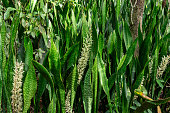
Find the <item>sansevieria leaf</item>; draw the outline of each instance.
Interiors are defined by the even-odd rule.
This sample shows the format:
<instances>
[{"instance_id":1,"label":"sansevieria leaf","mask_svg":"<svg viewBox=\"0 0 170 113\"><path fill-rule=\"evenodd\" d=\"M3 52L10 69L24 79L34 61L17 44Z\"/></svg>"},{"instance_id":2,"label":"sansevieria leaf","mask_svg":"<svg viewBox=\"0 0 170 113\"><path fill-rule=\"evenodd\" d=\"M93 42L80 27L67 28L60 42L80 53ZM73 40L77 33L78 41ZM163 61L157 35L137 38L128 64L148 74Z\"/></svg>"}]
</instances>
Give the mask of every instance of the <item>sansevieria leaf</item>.
<instances>
[{"instance_id":1,"label":"sansevieria leaf","mask_svg":"<svg viewBox=\"0 0 170 113\"><path fill-rule=\"evenodd\" d=\"M128 49L124 57L121 59L120 63L118 64L118 69L117 70L118 70L118 74L121 75L122 73L124 73L125 70L126 70L126 66L130 63L134 54L134 51L135 51L136 45L137 44L137 39L131 45ZM124 61L122 62L122 60ZM123 64L122 64L123 63ZM121 65L121 66L120 66Z\"/></svg>"},{"instance_id":2,"label":"sansevieria leaf","mask_svg":"<svg viewBox=\"0 0 170 113\"><path fill-rule=\"evenodd\" d=\"M56 105L57 101L56 94L54 93L51 101L48 108L48 113L55 113L56 111Z\"/></svg>"},{"instance_id":3,"label":"sansevieria leaf","mask_svg":"<svg viewBox=\"0 0 170 113\"><path fill-rule=\"evenodd\" d=\"M29 41L27 45L25 59L25 71L27 72L30 64L31 64L33 57L33 49L31 41Z\"/></svg>"},{"instance_id":4,"label":"sansevieria leaf","mask_svg":"<svg viewBox=\"0 0 170 113\"><path fill-rule=\"evenodd\" d=\"M124 23L123 33L123 37L126 49L127 51L128 49L129 48L132 41L132 38L129 27L126 21Z\"/></svg>"},{"instance_id":5,"label":"sansevieria leaf","mask_svg":"<svg viewBox=\"0 0 170 113\"><path fill-rule=\"evenodd\" d=\"M35 67L43 77L47 80L51 87L52 92L51 90L52 93L52 95L55 90L54 88L54 84L50 74L46 68L44 66L37 62L33 60L32 62Z\"/></svg>"},{"instance_id":6,"label":"sansevieria leaf","mask_svg":"<svg viewBox=\"0 0 170 113\"><path fill-rule=\"evenodd\" d=\"M77 29L76 20L73 10L72 11L72 18L73 30L74 36L77 36Z\"/></svg>"},{"instance_id":7,"label":"sansevieria leaf","mask_svg":"<svg viewBox=\"0 0 170 113\"><path fill-rule=\"evenodd\" d=\"M78 47L78 44L80 43L77 43L75 44L68 49L67 51L61 59L61 68L68 59L71 54L74 53L74 49L75 51Z\"/></svg>"},{"instance_id":8,"label":"sansevieria leaf","mask_svg":"<svg viewBox=\"0 0 170 113\"><path fill-rule=\"evenodd\" d=\"M2 81L3 83L2 78L2 59L3 61L2 55L3 57L2 52L2 46L3 48L2 43L2 37L1 39L2 35L0 35L0 105L1 107L1 103L2 89ZM0 106L0 110L1 112L1 108ZM2 30L1 31L2 33Z\"/></svg>"},{"instance_id":9,"label":"sansevieria leaf","mask_svg":"<svg viewBox=\"0 0 170 113\"><path fill-rule=\"evenodd\" d=\"M61 65L60 63L59 52L56 47L53 41L51 41L51 46L49 56L49 60L48 58L49 62L49 68L51 72L54 76L57 86L58 86L59 94L60 103L62 112L64 113L65 111L65 90L62 80L60 69L60 65Z\"/></svg>"},{"instance_id":10,"label":"sansevieria leaf","mask_svg":"<svg viewBox=\"0 0 170 113\"><path fill-rule=\"evenodd\" d=\"M35 71L32 62L29 67L29 69L26 76L24 83L23 89L24 103L24 108L23 113L27 113L27 111L29 108L31 104L31 100L35 95L37 88L37 84Z\"/></svg>"},{"instance_id":11,"label":"sansevieria leaf","mask_svg":"<svg viewBox=\"0 0 170 113\"><path fill-rule=\"evenodd\" d=\"M93 84L93 105L94 113L97 113L97 93L98 89L97 91L98 87L98 71L97 62L97 58L96 56L94 64L92 68Z\"/></svg>"},{"instance_id":12,"label":"sansevieria leaf","mask_svg":"<svg viewBox=\"0 0 170 113\"><path fill-rule=\"evenodd\" d=\"M148 65L149 61L145 64L145 65L143 69L139 74L134 82L134 84L132 88L133 90L137 89L140 85L143 79L144 75L145 67Z\"/></svg>"},{"instance_id":13,"label":"sansevieria leaf","mask_svg":"<svg viewBox=\"0 0 170 113\"><path fill-rule=\"evenodd\" d=\"M4 46L6 35L6 28L5 23L6 22L2 21L1 34L1 39L2 51L4 51Z\"/></svg>"},{"instance_id":14,"label":"sansevieria leaf","mask_svg":"<svg viewBox=\"0 0 170 113\"><path fill-rule=\"evenodd\" d=\"M10 38L10 42L9 49L10 55L12 51L13 53L15 39L17 35L18 28L19 24L19 18L18 14L15 14L15 16L12 22L12 24L10 30L10 35L11 33Z\"/></svg>"},{"instance_id":15,"label":"sansevieria leaf","mask_svg":"<svg viewBox=\"0 0 170 113\"><path fill-rule=\"evenodd\" d=\"M77 67L76 64L73 70L72 76L71 87L71 107L73 108L74 101L77 87Z\"/></svg>"},{"instance_id":16,"label":"sansevieria leaf","mask_svg":"<svg viewBox=\"0 0 170 113\"><path fill-rule=\"evenodd\" d=\"M103 42L104 40L105 33L105 29L106 17L106 0L104 0L104 2L102 8L102 26L103 38Z\"/></svg>"},{"instance_id":17,"label":"sansevieria leaf","mask_svg":"<svg viewBox=\"0 0 170 113\"><path fill-rule=\"evenodd\" d=\"M91 113L92 109L92 105L93 95L92 91L91 76L91 69L89 68L86 74L84 82L83 98L84 107L85 109L85 113Z\"/></svg>"},{"instance_id":18,"label":"sansevieria leaf","mask_svg":"<svg viewBox=\"0 0 170 113\"><path fill-rule=\"evenodd\" d=\"M116 4L116 15L118 20L119 18L120 14L119 16L120 12L120 7L121 3L120 5L120 0L115 0L117 1Z\"/></svg>"},{"instance_id":19,"label":"sansevieria leaf","mask_svg":"<svg viewBox=\"0 0 170 113\"><path fill-rule=\"evenodd\" d=\"M3 75L3 71L5 67L6 59L4 48L4 43L6 36L6 28L5 23L3 20L2 22L1 30L0 35L1 33L0 38L0 106L1 106L1 101L2 97L1 99L2 93L2 89L3 85L2 87L3 83L2 84L3 81L2 77ZM1 107L0 107L0 111L1 111Z\"/></svg>"},{"instance_id":20,"label":"sansevieria leaf","mask_svg":"<svg viewBox=\"0 0 170 113\"><path fill-rule=\"evenodd\" d=\"M2 56L2 68L4 71L6 62L6 56L4 48L5 44L3 43L5 43L6 35L6 28L5 23L6 22L2 21L1 34L1 42Z\"/></svg>"},{"instance_id":21,"label":"sansevieria leaf","mask_svg":"<svg viewBox=\"0 0 170 113\"><path fill-rule=\"evenodd\" d=\"M26 70L27 72L24 83L23 88L24 104L24 108L23 113L27 113L27 111L29 108L31 104L31 100L35 95L37 88L37 83L35 70L33 65L31 61L32 61L33 57L33 49L31 41L29 41L27 45L26 53L25 64L27 66Z\"/></svg>"},{"instance_id":22,"label":"sansevieria leaf","mask_svg":"<svg viewBox=\"0 0 170 113\"><path fill-rule=\"evenodd\" d=\"M98 62L98 68L100 80L101 85L103 89L107 96L108 103L110 108L110 112L111 110L111 103L109 89L108 84L108 80L106 74L105 66L103 61L101 57L99 55L97 56Z\"/></svg>"},{"instance_id":23,"label":"sansevieria leaf","mask_svg":"<svg viewBox=\"0 0 170 113\"><path fill-rule=\"evenodd\" d=\"M37 99L36 104L39 105L40 99L40 98L43 94L46 88L47 82L46 78L41 74L45 74L44 73L40 73L38 84L37 92L36 97L36 101ZM46 69L48 69L48 65L49 67L48 62L48 58L49 52L48 52L45 57L43 63L43 67L44 65ZM52 91L53 93L53 89L51 86ZM34 63L33 64L35 67Z\"/></svg>"}]
</instances>

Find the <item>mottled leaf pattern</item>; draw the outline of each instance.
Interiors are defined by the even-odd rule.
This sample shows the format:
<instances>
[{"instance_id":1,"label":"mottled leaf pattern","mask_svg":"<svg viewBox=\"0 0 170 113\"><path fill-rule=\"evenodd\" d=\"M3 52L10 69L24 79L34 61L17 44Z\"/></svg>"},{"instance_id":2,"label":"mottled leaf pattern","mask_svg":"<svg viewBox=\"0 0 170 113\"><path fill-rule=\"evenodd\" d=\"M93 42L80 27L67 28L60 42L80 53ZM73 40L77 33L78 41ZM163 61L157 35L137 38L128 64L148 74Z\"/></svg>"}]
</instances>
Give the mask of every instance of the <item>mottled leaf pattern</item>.
<instances>
[{"instance_id":1,"label":"mottled leaf pattern","mask_svg":"<svg viewBox=\"0 0 170 113\"><path fill-rule=\"evenodd\" d=\"M23 91L24 101L24 108L23 113L27 113L27 111L30 107L31 103L31 100L35 95L37 88L37 83L35 71L33 64L31 63L29 67L29 69L26 76L23 87Z\"/></svg>"}]
</instances>

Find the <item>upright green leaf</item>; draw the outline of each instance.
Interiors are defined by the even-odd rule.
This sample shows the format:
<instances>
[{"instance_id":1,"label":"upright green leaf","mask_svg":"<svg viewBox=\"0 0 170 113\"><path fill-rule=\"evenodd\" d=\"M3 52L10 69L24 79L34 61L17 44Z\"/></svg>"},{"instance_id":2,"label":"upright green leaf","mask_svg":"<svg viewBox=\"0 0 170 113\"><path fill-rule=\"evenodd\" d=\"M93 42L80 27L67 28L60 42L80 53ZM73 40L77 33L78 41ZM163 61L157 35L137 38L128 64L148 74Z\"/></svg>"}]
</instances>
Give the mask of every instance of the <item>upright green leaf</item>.
<instances>
[{"instance_id":1,"label":"upright green leaf","mask_svg":"<svg viewBox=\"0 0 170 113\"><path fill-rule=\"evenodd\" d=\"M2 39L1 38L2 36L0 34L0 105L1 107L1 103L2 89L2 81L3 83L2 78L2 58L3 60L2 55L2 46L3 48L2 43ZM0 110L1 112L1 108L0 106ZM1 32L2 32L2 31L1 30Z\"/></svg>"},{"instance_id":2,"label":"upright green leaf","mask_svg":"<svg viewBox=\"0 0 170 113\"><path fill-rule=\"evenodd\" d=\"M7 113L12 113L12 109L10 100L9 93L7 90L5 82L3 82L3 87L4 95L3 95L5 99L6 97L7 107Z\"/></svg>"},{"instance_id":3,"label":"upright green leaf","mask_svg":"<svg viewBox=\"0 0 170 113\"><path fill-rule=\"evenodd\" d=\"M35 6L37 2L37 0L31 0L31 13L33 13Z\"/></svg>"},{"instance_id":4,"label":"upright green leaf","mask_svg":"<svg viewBox=\"0 0 170 113\"><path fill-rule=\"evenodd\" d=\"M77 79L76 81L77 75L77 67L76 64L73 70L72 76L71 87L71 107L73 108L74 101L77 87Z\"/></svg>"},{"instance_id":5,"label":"upright green leaf","mask_svg":"<svg viewBox=\"0 0 170 113\"><path fill-rule=\"evenodd\" d=\"M132 41L132 38L129 27L126 21L124 23L123 36L126 48L127 51L130 46Z\"/></svg>"},{"instance_id":6,"label":"upright green leaf","mask_svg":"<svg viewBox=\"0 0 170 113\"><path fill-rule=\"evenodd\" d=\"M137 89L140 85L143 79L144 73L144 68L141 73L137 76L137 78L134 83L133 88L133 90Z\"/></svg>"},{"instance_id":7,"label":"upright green leaf","mask_svg":"<svg viewBox=\"0 0 170 113\"><path fill-rule=\"evenodd\" d=\"M110 97L108 84L108 80L106 74L105 66L103 61L101 57L99 55L97 56L98 62L98 68L100 80L101 85L103 89L107 96L108 103L110 108L110 113L112 111L111 108L111 102Z\"/></svg>"},{"instance_id":8,"label":"upright green leaf","mask_svg":"<svg viewBox=\"0 0 170 113\"><path fill-rule=\"evenodd\" d=\"M152 99L154 96L155 88L156 84L157 70L158 66L158 62L159 50L158 46L157 45L155 52L153 60L153 67L152 65L153 70L152 68L153 72L152 74L153 74L151 78L152 78Z\"/></svg>"},{"instance_id":9,"label":"upright green leaf","mask_svg":"<svg viewBox=\"0 0 170 113\"><path fill-rule=\"evenodd\" d=\"M49 63L49 68L51 72L55 77L55 78L59 83L58 84L59 86L62 85L62 78L60 74L60 63L59 58L60 60L59 56L59 52L56 47L53 41L52 40L51 45L50 51L48 59Z\"/></svg>"},{"instance_id":10,"label":"upright green leaf","mask_svg":"<svg viewBox=\"0 0 170 113\"><path fill-rule=\"evenodd\" d=\"M56 109L57 101L56 94L54 92L53 97L49 105L48 109L48 113L56 113Z\"/></svg>"},{"instance_id":11,"label":"upright green leaf","mask_svg":"<svg viewBox=\"0 0 170 113\"><path fill-rule=\"evenodd\" d=\"M98 70L97 66L98 62L97 63L97 58L96 56L95 61L92 69L92 73L93 79L92 77L93 85L93 107L94 113L97 113L98 109L97 111L97 98L98 84Z\"/></svg>"},{"instance_id":12,"label":"upright green leaf","mask_svg":"<svg viewBox=\"0 0 170 113\"><path fill-rule=\"evenodd\" d=\"M105 34L105 30L106 16L106 0L104 0L104 2L102 8L102 26L103 38L104 39ZM105 40L103 40L103 41L104 41Z\"/></svg>"},{"instance_id":13,"label":"upright green leaf","mask_svg":"<svg viewBox=\"0 0 170 113\"><path fill-rule=\"evenodd\" d=\"M148 61L145 65L143 69L139 74L134 82L134 84L132 88L134 90L138 88L140 86L144 76L145 67L148 65L149 61Z\"/></svg>"},{"instance_id":14,"label":"upright green leaf","mask_svg":"<svg viewBox=\"0 0 170 113\"><path fill-rule=\"evenodd\" d=\"M25 59L25 71L27 72L29 68L30 63L31 64L33 57L33 47L31 41L29 41L27 45Z\"/></svg>"},{"instance_id":15,"label":"upright green leaf","mask_svg":"<svg viewBox=\"0 0 170 113\"><path fill-rule=\"evenodd\" d=\"M128 95L127 92L128 94L127 90L127 86L125 77L123 74L123 81L122 85L123 83L122 92L122 111L123 113L127 113L129 104L129 102L127 98L128 98L127 95Z\"/></svg>"},{"instance_id":16,"label":"upright green leaf","mask_svg":"<svg viewBox=\"0 0 170 113\"><path fill-rule=\"evenodd\" d=\"M31 100L35 95L37 88L37 83L35 71L32 62L29 67L29 69L26 76L24 83L23 89L24 103L24 108L23 113L27 113L27 111L30 107L31 103Z\"/></svg>"},{"instance_id":17,"label":"upright green leaf","mask_svg":"<svg viewBox=\"0 0 170 113\"><path fill-rule=\"evenodd\" d=\"M10 30L10 35L11 33L10 38L10 42L9 49L10 53L13 52L14 44L15 39L17 34L19 23L19 15L16 13L12 22L12 24Z\"/></svg>"},{"instance_id":18,"label":"upright green leaf","mask_svg":"<svg viewBox=\"0 0 170 113\"><path fill-rule=\"evenodd\" d=\"M108 54L111 54L114 49L114 42L113 35L114 37L113 33L111 33L108 40L107 46Z\"/></svg>"},{"instance_id":19,"label":"upright green leaf","mask_svg":"<svg viewBox=\"0 0 170 113\"><path fill-rule=\"evenodd\" d=\"M1 106L1 101L2 93L2 81L3 83L2 78L2 74L3 76L2 71L2 59L1 55L2 57L1 44L1 35L0 37L0 105ZM0 107L0 111L1 111L1 108L2 107Z\"/></svg>"},{"instance_id":20,"label":"upright green leaf","mask_svg":"<svg viewBox=\"0 0 170 113\"><path fill-rule=\"evenodd\" d=\"M92 107L93 95L92 91L91 76L91 69L89 68L86 74L84 82L83 95L83 100L85 111L85 113L91 113L92 111Z\"/></svg>"},{"instance_id":21,"label":"upright green leaf","mask_svg":"<svg viewBox=\"0 0 170 113\"><path fill-rule=\"evenodd\" d=\"M77 29L76 20L73 10L72 11L72 18L73 30L74 36L77 36Z\"/></svg>"},{"instance_id":22,"label":"upright green leaf","mask_svg":"<svg viewBox=\"0 0 170 113\"><path fill-rule=\"evenodd\" d=\"M115 0L117 1L116 4L116 11L117 21L119 19L120 13L120 0Z\"/></svg>"},{"instance_id":23,"label":"upright green leaf","mask_svg":"<svg viewBox=\"0 0 170 113\"><path fill-rule=\"evenodd\" d=\"M4 51L4 48L5 44L4 46L6 35L6 28L5 23L6 22L2 21L1 34L1 44L2 48L1 46L2 51Z\"/></svg>"},{"instance_id":24,"label":"upright green leaf","mask_svg":"<svg viewBox=\"0 0 170 113\"><path fill-rule=\"evenodd\" d=\"M54 84L57 84L59 92L59 96L61 107L62 112L64 113L65 111L65 90L62 80L60 69L59 51L57 49L53 41L51 41L51 46L49 56L49 60L48 58L49 62L49 68L51 72L54 76L56 83Z\"/></svg>"},{"instance_id":25,"label":"upright green leaf","mask_svg":"<svg viewBox=\"0 0 170 113\"><path fill-rule=\"evenodd\" d=\"M103 39L102 34L99 35L98 44L98 50L100 54L101 56L102 54L102 53L104 46L104 37Z\"/></svg>"},{"instance_id":26,"label":"upright green leaf","mask_svg":"<svg viewBox=\"0 0 170 113\"><path fill-rule=\"evenodd\" d=\"M4 58L5 53L4 50L4 43L6 36L6 28L5 23L6 22L2 21L1 33L0 31L1 35L0 36L0 106L1 106L1 100L2 92L3 82L2 84L3 80L2 82L3 71L5 67L4 63L5 63L4 61L6 58L5 59L6 55ZM1 111L1 107L0 107L0 111Z\"/></svg>"}]
</instances>

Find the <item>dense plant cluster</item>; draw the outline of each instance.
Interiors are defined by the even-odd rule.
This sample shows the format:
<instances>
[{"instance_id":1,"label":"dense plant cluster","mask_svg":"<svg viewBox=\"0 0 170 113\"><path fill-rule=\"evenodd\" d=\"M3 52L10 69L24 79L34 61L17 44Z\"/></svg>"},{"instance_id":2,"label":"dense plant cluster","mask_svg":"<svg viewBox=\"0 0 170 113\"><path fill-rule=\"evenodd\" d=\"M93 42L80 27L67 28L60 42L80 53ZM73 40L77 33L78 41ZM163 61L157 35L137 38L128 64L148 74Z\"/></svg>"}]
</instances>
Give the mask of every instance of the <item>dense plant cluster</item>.
<instances>
[{"instance_id":1,"label":"dense plant cluster","mask_svg":"<svg viewBox=\"0 0 170 113\"><path fill-rule=\"evenodd\" d=\"M169 8L170 4L168 0L1 0L0 3L0 112L5 113L33 113L61 113L98 113L102 112L111 113L155 113L168 112L170 108L168 102L170 101L169 80L170 69L169 65L170 61L170 38Z\"/></svg>"}]
</instances>

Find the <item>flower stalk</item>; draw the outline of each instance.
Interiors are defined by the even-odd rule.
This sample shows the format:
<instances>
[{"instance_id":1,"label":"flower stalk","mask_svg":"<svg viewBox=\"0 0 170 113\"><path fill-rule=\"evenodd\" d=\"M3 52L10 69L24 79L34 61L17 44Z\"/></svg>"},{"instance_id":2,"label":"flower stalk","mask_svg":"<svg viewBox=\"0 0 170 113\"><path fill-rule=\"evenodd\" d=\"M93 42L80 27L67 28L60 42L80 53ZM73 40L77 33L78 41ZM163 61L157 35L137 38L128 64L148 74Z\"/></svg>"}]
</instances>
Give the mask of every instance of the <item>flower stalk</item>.
<instances>
[{"instance_id":1,"label":"flower stalk","mask_svg":"<svg viewBox=\"0 0 170 113\"><path fill-rule=\"evenodd\" d=\"M165 55L162 59L161 63L158 67L157 72L157 77L160 78L162 77L163 73L165 70L170 61L170 56L169 54L166 58Z\"/></svg>"},{"instance_id":2,"label":"flower stalk","mask_svg":"<svg viewBox=\"0 0 170 113\"><path fill-rule=\"evenodd\" d=\"M77 67L78 75L79 75L78 78L77 84L79 85L83 77L84 71L87 65L90 54L90 52L92 44L92 38L90 33L90 38L88 35L85 39L84 37L83 47L81 53L81 57L79 58Z\"/></svg>"},{"instance_id":3,"label":"flower stalk","mask_svg":"<svg viewBox=\"0 0 170 113\"><path fill-rule=\"evenodd\" d=\"M24 65L21 61L20 63L17 61L15 66L13 80L13 86L11 99L12 99L11 103L12 105L13 113L22 113L23 98L22 95L22 85L23 71L24 73L23 68Z\"/></svg>"}]
</instances>

